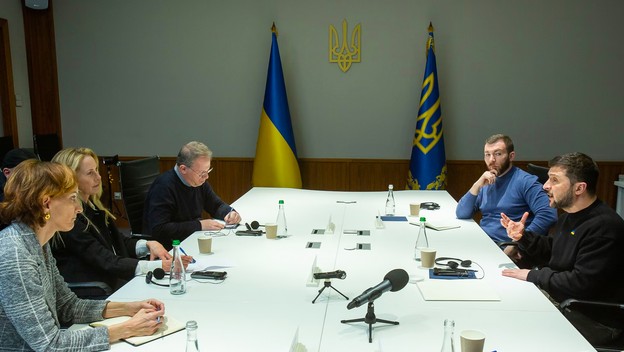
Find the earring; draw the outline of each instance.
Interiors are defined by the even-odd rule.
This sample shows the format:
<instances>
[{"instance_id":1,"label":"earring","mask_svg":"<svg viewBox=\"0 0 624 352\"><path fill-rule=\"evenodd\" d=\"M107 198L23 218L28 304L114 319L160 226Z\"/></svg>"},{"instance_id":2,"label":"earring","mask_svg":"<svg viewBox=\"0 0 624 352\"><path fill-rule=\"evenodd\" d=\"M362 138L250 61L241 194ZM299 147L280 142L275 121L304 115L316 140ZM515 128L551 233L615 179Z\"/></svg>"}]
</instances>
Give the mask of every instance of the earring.
<instances>
[{"instance_id":1,"label":"earring","mask_svg":"<svg viewBox=\"0 0 624 352\"><path fill-rule=\"evenodd\" d=\"M51 218L51 217L50 213L46 213L44 216L44 220L47 221Z\"/></svg>"}]
</instances>

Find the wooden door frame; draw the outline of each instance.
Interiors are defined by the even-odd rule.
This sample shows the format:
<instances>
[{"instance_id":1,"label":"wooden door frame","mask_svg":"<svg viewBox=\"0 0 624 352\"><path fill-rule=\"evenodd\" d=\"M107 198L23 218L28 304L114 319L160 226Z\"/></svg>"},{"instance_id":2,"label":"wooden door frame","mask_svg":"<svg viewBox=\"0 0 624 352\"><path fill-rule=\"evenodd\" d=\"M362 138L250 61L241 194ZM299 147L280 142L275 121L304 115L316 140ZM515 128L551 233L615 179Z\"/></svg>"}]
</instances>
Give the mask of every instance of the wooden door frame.
<instances>
[{"instance_id":1,"label":"wooden door frame","mask_svg":"<svg viewBox=\"0 0 624 352\"><path fill-rule=\"evenodd\" d=\"M19 146L16 112L16 102L13 77L9 34L8 21L0 17L0 102L2 114L3 136L12 136L14 146Z\"/></svg>"}]
</instances>

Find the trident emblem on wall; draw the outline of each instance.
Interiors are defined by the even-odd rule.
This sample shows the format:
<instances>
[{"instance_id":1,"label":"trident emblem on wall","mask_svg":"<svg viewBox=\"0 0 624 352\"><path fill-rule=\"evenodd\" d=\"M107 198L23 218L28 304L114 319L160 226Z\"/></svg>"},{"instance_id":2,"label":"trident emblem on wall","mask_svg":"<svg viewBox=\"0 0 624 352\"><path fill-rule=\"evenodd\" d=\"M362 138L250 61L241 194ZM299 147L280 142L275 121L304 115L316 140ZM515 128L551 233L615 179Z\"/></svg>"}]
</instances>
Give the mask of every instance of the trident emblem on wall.
<instances>
[{"instance_id":1,"label":"trident emblem on wall","mask_svg":"<svg viewBox=\"0 0 624 352\"><path fill-rule=\"evenodd\" d=\"M351 39L349 44L348 41L348 36L347 23L346 19L343 19L342 24L342 41L339 41L339 37L336 28L332 25L329 26L329 63L337 63L340 69L344 72L348 71L353 63L359 63L361 60L361 24L356 25L351 34Z\"/></svg>"}]
</instances>

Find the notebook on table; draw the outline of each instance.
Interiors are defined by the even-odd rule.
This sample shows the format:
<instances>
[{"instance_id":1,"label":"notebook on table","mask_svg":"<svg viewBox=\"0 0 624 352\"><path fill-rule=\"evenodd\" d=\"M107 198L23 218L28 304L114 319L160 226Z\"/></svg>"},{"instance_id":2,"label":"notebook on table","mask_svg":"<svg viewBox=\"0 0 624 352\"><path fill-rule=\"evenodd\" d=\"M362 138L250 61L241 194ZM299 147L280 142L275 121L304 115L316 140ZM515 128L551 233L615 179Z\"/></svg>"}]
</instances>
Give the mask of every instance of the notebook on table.
<instances>
[{"instance_id":1,"label":"notebook on table","mask_svg":"<svg viewBox=\"0 0 624 352\"><path fill-rule=\"evenodd\" d=\"M124 339L123 340L135 346L138 346L143 344L179 331L185 329L186 325L183 323L173 318L167 316L163 316L164 320L158 330L154 334L147 336L136 336ZM109 326L121 323L130 319L132 317L126 316L118 316L120 317L110 318L104 320L91 323L89 325L93 327L105 326Z\"/></svg>"}]
</instances>

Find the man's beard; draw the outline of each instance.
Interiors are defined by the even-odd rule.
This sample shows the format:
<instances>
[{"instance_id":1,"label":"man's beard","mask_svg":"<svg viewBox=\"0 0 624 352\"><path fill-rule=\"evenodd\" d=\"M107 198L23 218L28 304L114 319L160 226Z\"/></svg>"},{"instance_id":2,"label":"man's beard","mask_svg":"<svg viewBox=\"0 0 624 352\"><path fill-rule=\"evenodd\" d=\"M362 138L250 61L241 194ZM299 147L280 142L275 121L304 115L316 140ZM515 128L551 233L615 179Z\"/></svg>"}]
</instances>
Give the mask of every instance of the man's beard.
<instances>
[{"instance_id":1,"label":"man's beard","mask_svg":"<svg viewBox=\"0 0 624 352\"><path fill-rule=\"evenodd\" d=\"M490 170L495 170L496 172L496 176L500 176L504 173L510 168L511 162L509 159L509 157L507 157L505 161L500 167L501 168L496 168L496 166L491 167Z\"/></svg>"},{"instance_id":2,"label":"man's beard","mask_svg":"<svg viewBox=\"0 0 624 352\"><path fill-rule=\"evenodd\" d=\"M563 209L568 208L572 206L574 201L574 194L572 189L570 186L570 188L563 198L559 200L555 200L554 196L553 199L553 203L552 207L554 208Z\"/></svg>"}]
</instances>

